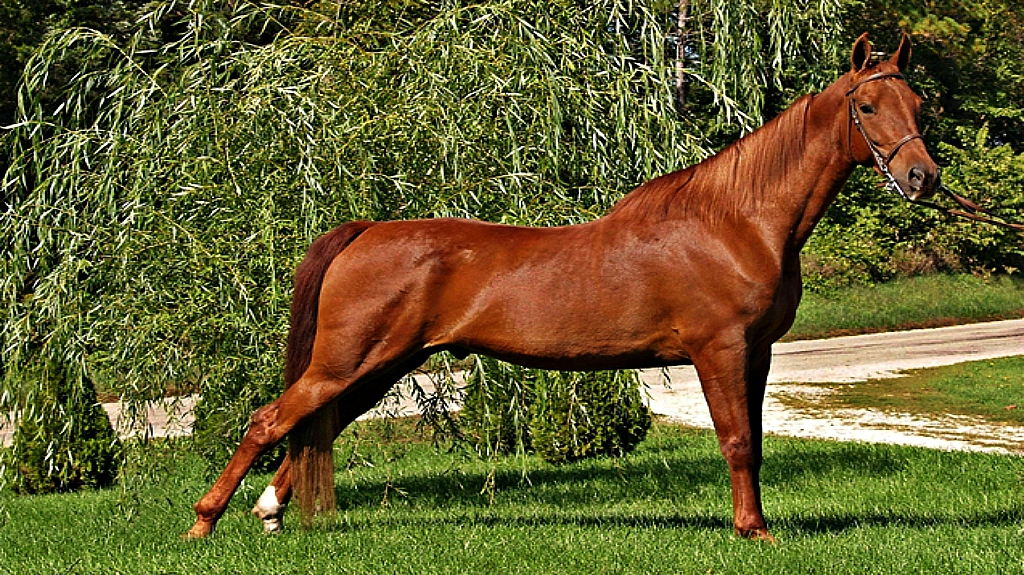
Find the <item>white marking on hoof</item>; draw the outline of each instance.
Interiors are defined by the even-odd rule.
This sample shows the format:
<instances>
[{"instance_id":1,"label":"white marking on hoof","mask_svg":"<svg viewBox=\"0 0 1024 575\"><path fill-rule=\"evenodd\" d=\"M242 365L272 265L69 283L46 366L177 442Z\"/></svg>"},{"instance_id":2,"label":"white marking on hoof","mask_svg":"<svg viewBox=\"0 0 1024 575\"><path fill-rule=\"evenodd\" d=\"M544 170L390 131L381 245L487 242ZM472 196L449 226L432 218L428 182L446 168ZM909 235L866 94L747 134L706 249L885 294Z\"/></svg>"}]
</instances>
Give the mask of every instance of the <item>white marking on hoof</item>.
<instances>
[{"instance_id":1,"label":"white marking on hoof","mask_svg":"<svg viewBox=\"0 0 1024 575\"><path fill-rule=\"evenodd\" d=\"M276 494L276 488L272 485L267 487L252 510L252 513L263 521L265 534L273 534L280 533L283 529L283 516L287 506L279 503Z\"/></svg>"}]
</instances>

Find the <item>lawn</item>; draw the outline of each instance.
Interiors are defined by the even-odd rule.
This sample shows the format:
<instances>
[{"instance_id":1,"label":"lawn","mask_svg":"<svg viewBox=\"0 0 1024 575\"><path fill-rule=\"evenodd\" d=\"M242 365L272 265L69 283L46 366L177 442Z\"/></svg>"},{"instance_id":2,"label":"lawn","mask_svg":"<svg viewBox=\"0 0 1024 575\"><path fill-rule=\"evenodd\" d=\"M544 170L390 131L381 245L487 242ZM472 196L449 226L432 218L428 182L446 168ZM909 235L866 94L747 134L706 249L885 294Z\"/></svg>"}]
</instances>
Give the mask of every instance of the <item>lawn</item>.
<instances>
[{"instance_id":1,"label":"lawn","mask_svg":"<svg viewBox=\"0 0 1024 575\"><path fill-rule=\"evenodd\" d=\"M767 438L763 482L766 515L780 543L773 545L744 541L732 536L728 473L712 433L659 423L636 452L622 459L601 459L554 467L532 457L483 461L456 451L441 452L421 441L375 442L373 424L362 424L357 443L351 430L339 450L338 495L340 512L305 532L291 511L285 535L261 537L259 522L246 513L270 477L254 476L243 485L213 537L203 541L180 541L177 536L192 523L191 506L214 477L194 455L174 449L139 464L128 481L115 489L72 494L22 497L0 494L0 573L776 573L1024 573L1024 493L1024 459L1008 456L943 452L893 446Z\"/></svg>"},{"instance_id":2,"label":"lawn","mask_svg":"<svg viewBox=\"0 0 1024 575\"><path fill-rule=\"evenodd\" d=\"M854 286L837 290L827 294L805 293L794 325L784 340L812 339L832 336L958 324L1024 317L1024 279L1013 276L996 276L984 278L966 274L956 275L935 274L897 280L883 284Z\"/></svg>"},{"instance_id":3,"label":"lawn","mask_svg":"<svg viewBox=\"0 0 1024 575\"><path fill-rule=\"evenodd\" d=\"M244 483L213 537L204 541L178 540L194 518L190 507L212 483L216 472L190 450L187 440L155 447L148 456L134 456L117 488L70 494L19 497L0 491L0 574L73 573L732 573L1024 573L1024 458L991 454L949 453L916 448L767 437L762 482L766 516L779 544L750 543L732 536L729 478L712 433L659 423L635 452L621 459L600 459L556 467L530 456L485 461L457 449L437 451L406 422L363 422L346 432L340 444L337 483L340 512L307 530L298 529L295 512L286 516L287 532L274 538L260 535L260 523L247 512L271 477L255 474ZM794 329L795 338L1010 317L1024 313L1024 282L1007 278L985 280L971 276L930 276L866 289L854 288L824 296L807 293ZM876 407L927 414L958 413L1011 424L1022 424L1024 357L918 371L908 378L837 387L827 406Z\"/></svg>"}]
</instances>

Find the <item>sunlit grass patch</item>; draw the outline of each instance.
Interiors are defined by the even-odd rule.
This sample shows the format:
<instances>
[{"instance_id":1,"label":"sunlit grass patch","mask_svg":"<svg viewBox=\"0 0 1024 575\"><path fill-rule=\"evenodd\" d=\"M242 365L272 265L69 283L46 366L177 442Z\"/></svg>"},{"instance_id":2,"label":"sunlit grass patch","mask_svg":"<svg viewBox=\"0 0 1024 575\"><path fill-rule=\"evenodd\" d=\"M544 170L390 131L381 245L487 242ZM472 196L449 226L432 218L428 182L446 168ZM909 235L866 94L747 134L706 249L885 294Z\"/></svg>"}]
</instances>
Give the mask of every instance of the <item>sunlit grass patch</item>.
<instances>
[{"instance_id":1,"label":"sunlit grass patch","mask_svg":"<svg viewBox=\"0 0 1024 575\"><path fill-rule=\"evenodd\" d=\"M902 279L882 284L843 288L827 294L805 293L794 325L785 339L793 340L926 327L934 327L992 320L1024 317L1024 279L1008 276L983 278L968 274L956 275L936 274Z\"/></svg>"},{"instance_id":2,"label":"sunlit grass patch","mask_svg":"<svg viewBox=\"0 0 1024 575\"><path fill-rule=\"evenodd\" d=\"M1019 545L1024 509L1019 487L1024 474L1024 458L982 454L950 453L903 447L768 437L762 481L767 519L781 543L774 546L741 541L732 534L728 472L712 432L658 424L636 452L619 459L605 458L555 466L534 457L501 457L485 461L458 451L437 451L410 426L385 430L357 425L359 458L346 465L356 437L349 432L341 443L337 487L339 512L306 531L299 529L294 510L286 516L286 533L275 537L259 536L260 524L247 511L271 477L257 474L244 483L211 539L187 543L176 538L193 520L191 505L208 487L214 475L193 453L169 453L134 476L142 478L112 490L20 498L0 493L0 573L585 573L1006 573L1024 570L1024 549ZM394 443L378 441L382 433L406 437Z\"/></svg>"},{"instance_id":3,"label":"sunlit grass patch","mask_svg":"<svg viewBox=\"0 0 1024 575\"><path fill-rule=\"evenodd\" d=\"M791 406L822 411L829 411L840 408L875 409L889 412L928 416L959 415L982 419L987 422L1024 425L1024 356L1020 356L972 362L933 368L910 370L902 377L878 379L855 383L831 383L812 384L829 389L829 393L797 396L787 395L780 396L781 400Z\"/></svg>"}]
</instances>

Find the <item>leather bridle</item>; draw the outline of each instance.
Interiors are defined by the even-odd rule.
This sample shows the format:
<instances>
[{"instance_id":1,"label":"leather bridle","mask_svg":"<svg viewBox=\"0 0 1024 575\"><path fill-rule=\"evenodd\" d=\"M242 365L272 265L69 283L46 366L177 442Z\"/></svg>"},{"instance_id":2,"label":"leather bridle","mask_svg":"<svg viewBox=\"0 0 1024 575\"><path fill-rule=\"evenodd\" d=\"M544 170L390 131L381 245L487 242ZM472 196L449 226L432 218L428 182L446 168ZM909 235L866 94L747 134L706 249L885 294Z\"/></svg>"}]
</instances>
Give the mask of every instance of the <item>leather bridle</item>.
<instances>
[{"instance_id":1,"label":"leather bridle","mask_svg":"<svg viewBox=\"0 0 1024 575\"><path fill-rule=\"evenodd\" d=\"M852 139L853 125L859 131L872 154L876 167L885 179L885 188L896 193L908 202L944 212L954 216L999 226L1024 233L1024 224L1005 221L1002 217L953 192L939 182L938 190L958 204L963 210L944 207L929 201L912 199L906 193L893 175L889 166L892 160L904 145L916 139L923 139L922 135L916 132L904 136L886 153L869 137L861 121L853 95L862 86L867 83L888 78L905 79L899 72L879 72L857 81L846 93L849 111L848 142L847 151L852 162L858 163L853 156L853 143Z\"/></svg>"},{"instance_id":2,"label":"leather bridle","mask_svg":"<svg viewBox=\"0 0 1024 575\"><path fill-rule=\"evenodd\" d=\"M882 152L878 145L869 137L861 121L854 97L854 93L863 85L875 81L890 78L904 79L901 73L895 72L880 72L862 79L854 84L846 93L850 115L848 131L848 151L850 158L856 162L853 157L852 126L856 126L872 154L879 171L886 180L885 187L898 194L908 201L914 201L904 191L891 172L889 164L904 145L916 139L923 139L922 134L915 132L905 136L897 142L887 154Z\"/></svg>"}]
</instances>

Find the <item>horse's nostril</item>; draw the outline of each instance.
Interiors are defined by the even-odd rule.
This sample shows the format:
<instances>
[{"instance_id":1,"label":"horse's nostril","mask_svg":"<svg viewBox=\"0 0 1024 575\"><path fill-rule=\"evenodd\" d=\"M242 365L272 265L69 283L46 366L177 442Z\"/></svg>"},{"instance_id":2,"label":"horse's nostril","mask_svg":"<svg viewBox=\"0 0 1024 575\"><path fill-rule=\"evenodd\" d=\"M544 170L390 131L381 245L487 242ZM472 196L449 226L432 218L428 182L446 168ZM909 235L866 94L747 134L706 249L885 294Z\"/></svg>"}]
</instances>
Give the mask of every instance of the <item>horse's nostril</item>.
<instances>
[{"instance_id":1,"label":"horse's nostril","mask_svg":"<svg viewBox=\"0 0 1024 575\"><path fill-rule=\"evenodd\" d=\"M916 190L921 188L924 182L925 178L925 172L919 168L915 167L910 170L908 175L908 179L913 188Z\"/></svg>"}]
</instances>

